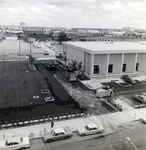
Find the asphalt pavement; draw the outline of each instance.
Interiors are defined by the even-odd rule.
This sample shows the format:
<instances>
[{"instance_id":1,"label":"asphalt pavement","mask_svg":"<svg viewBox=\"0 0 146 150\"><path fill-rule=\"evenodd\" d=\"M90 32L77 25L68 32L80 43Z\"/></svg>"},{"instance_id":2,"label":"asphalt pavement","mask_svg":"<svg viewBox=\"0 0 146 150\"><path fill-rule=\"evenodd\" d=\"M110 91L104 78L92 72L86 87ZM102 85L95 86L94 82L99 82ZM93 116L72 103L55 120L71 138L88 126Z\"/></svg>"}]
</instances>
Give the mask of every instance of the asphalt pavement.
<instances>
[{"instance_id":1,"label":"asphalt pavement","mask_svg":"<svg viewBox=\"0 0 146 150\"><path fill-rule=\"evenodd\" d=\"M78 103L74 101L74 100L67 92L57 80L43 65L39 64L40 65L37 65L40 72L38 76L38 74L32 75L32 77L35 81L35 83L37 82L37 86L42 86L42 82L43 80L43 85L46 83L53 96L55 100L51 102L45 103L44 102L39 105L35 105L20 107L16 107L1 109L0 112L0 121L2 124L6 122L9 122L14 121L12 122L18 121L37 118L41 118L49 116L56 116L64 114L79 113L83 112L82 111L82 109L80 108ZM31 91L33 92L36 88L36 84L33 84L32 83L30 90ZM27 94L29 93L26 93L26 99L27 101ZM2 89L2 84L1 87Z\"/></svg>"}]
</instances>

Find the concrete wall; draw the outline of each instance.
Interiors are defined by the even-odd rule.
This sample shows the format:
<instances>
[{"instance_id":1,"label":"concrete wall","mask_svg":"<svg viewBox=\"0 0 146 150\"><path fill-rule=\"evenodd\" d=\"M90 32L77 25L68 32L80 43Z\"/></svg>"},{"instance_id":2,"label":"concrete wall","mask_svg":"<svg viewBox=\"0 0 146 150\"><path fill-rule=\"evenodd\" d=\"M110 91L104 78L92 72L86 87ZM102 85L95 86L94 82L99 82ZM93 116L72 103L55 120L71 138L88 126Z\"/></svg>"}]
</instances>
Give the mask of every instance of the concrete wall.
<instances>
[{"instance_id":1,"label":"concrete wall","mask_svg":"<svg viewBox=\"0 0 146 150\"><path fill-rule=\"evenodd\" d=\"M107 67L107 62L108 54L98 54L92 55L88 53L81 51L76 48L74 48L67 46L67 57L70 61L75 59L79 62L82 62L83 64L83 68L85 72L86 73L91 76L94 75L94 65L99 65L99 74L101 75L105 75L108 68ZM135 63L140 63L139 64L138 72L146 72L146 54L144 53L139 53L136 60L136 54L134 53L127 53L129 54L124 54L124 57L123 64L126 64L126 69L125 73L134 73L135 71ZM122 54L110 54L109 57L109 64L113 64L113 70L112 74L119 74L121 73L121 69L122 63L121 65L122 59ZM137 59L137 62L136 61Z\"/></svg>"},{"instance_id":2,"label":"concrete wall","mask_svg":"<svg viewBox=\"0 0 146 150\"><path fill-rule=\"evenodd\" d=\"M90 60L91 62L91 55L87 53L85 53L85 60L84 65L85 63L84 67L84 71L88 74L90 75L90 71L91 65L90 67L91 63Z\"/></svg>"},{"instance_id":3,"label":"concrete wall","mask_svg":"<svg viewBox=\"0 0 146 150\"><path fill-rule=\"evenodd\" d=\"M113 72L111 73L115 74L119 74L121 71L121 66L122 54L110 54L109 59L109 64L113 64Z\"/></svg>"},{"instance_id":4,"label":"concrete wall","mask_svg":"<svg viewBox=\"0 0 146 150\"><path fill-rule=\"evenodd\" d=\"M139 72L145 72L146 70L146 54L142 53L140 53L139 55L138 53L137 62L138 63L139 63L138 73Z\"/></svg>"},{"instance_id":5,"label":"concrete wall","mask_svg":"<svg viewBox=\"0 0 146 150\"><path fill-rule=\"evenodd\" d=\"M77 49L67 46L67 59L69 59L68 62L71 62L71 60L77 60L78 62L82 62L82 66L84 67L84 52L80 51Z\"/></svg>"},{"instance_id":6,"label":"concrete wall","mask_svg":"<svg viewBox=\"0 0 146 150\"><path fill-rule=\"evenodd\" d=\"M94 65L99 65L99 74L103 75L106 74L107 58L107 54L98 54L100 55L97 54L95 55L94 56Z\"/></svg>"},{"instance_id":7,"label":"concrete wall","mask_svg":"<svg viewBox=\"0 0 146 150\"><path fill-rule=\"evenodd\" d=\"M134 73L135 63L135 58L136 54L124 54L124 59L123 64L126 64L126 73Z\"/></svg>"}]
</instances>

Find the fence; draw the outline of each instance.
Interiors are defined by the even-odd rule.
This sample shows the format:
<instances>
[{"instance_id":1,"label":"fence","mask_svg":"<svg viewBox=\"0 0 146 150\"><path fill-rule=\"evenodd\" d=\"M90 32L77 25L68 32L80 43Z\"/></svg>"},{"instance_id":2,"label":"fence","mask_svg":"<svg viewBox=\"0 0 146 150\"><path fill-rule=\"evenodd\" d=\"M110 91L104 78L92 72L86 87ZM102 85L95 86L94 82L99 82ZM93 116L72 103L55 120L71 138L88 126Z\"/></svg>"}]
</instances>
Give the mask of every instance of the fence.
<instances>
[{"instance_id":1,"label":"fence","mask_svg":"<svg viewBox=\"0 0 146 150\"><path fill-rule=\"evenodd\" d=\"M18 127L22 127L32 125L39 124L47 122L50 122L52 119L58 121L70 119L81 117L86 117L90 115L88 114L82 113L78 113L78 112L76 113L66 114L51 116L47 115L49 116L44 116L40 118L36 117L25 119L18 120L6 121L2 123L0 123L0 130L5 129L13 128Z\"/></svg>"},{"instance_id":2,"label":"fence","mask_svg":"<svg viewBox=\"0 0 146 150\"><path fill-rule=\"evenodd\" d=\"M29 59L27 58L0 58L0 62L7 61L29 61Z\"/></svg>"}]
</instances>

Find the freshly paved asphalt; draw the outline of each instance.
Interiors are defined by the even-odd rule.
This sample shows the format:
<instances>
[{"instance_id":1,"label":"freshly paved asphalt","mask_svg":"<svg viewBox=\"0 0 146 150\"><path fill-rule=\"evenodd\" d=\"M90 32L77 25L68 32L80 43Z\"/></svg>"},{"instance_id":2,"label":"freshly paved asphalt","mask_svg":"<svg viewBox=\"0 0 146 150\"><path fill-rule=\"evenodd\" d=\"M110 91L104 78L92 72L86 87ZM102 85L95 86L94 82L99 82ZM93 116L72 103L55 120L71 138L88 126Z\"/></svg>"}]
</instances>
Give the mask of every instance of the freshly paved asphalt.
<instances>
[{"instance_id":1,"label":"freshly paved asphalt","mask_svg":"<svg viewBox=\"0 0 146 150\"><path fill-rule=\"evenodd\" d=\"M54 102L50 102L42 105L34 106L28 106L19 108L15 108L5 109L0 110L0 122L3 122L8 121L8 122L16 120L20 120L24 119L26 120L29 118L39 118L45 116L55 116L59 114L67 114L79 112L82 112L81 108L80 108L78 103L73 100L73 99L62 86L50 72L42 65L38 65L37 67L41 74L43 75L45 80L46 80L53 97L54 97L55 101Z\"/></svg>"}]
</instances>

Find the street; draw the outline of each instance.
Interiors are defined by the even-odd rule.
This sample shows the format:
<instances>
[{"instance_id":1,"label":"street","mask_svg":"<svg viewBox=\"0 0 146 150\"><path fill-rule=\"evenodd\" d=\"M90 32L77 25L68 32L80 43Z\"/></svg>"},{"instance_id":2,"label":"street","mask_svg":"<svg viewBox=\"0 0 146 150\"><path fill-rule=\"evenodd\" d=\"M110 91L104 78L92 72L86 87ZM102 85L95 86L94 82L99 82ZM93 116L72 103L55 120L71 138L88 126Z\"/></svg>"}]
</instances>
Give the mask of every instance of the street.
<instances>
[{"instance_id":1,"label":"street","mask_svg":"<svg viewBox=\"0 0 146 150\"><path fill-rule=\"evenodd\" d=\"M135 122L131 122L118 127L122 129L122 131L109 135L105 137L98 138L94 138L91 136L92 139L84 139L87 137L79 137L76 132L74 135L71 139L58 141L50 143L44 143L42 139L38 139L34 140L31 141L31 148L28 149L33 150L47 150L45 149L52 150L134 150L134 148L129 142L126 137L129 137L132 142L137 148L139 150L145 150L146 148L146 144L145 140L146 134L146 125L140 122L141 121L137 121Z\"/></svg>"}]
</instances>

